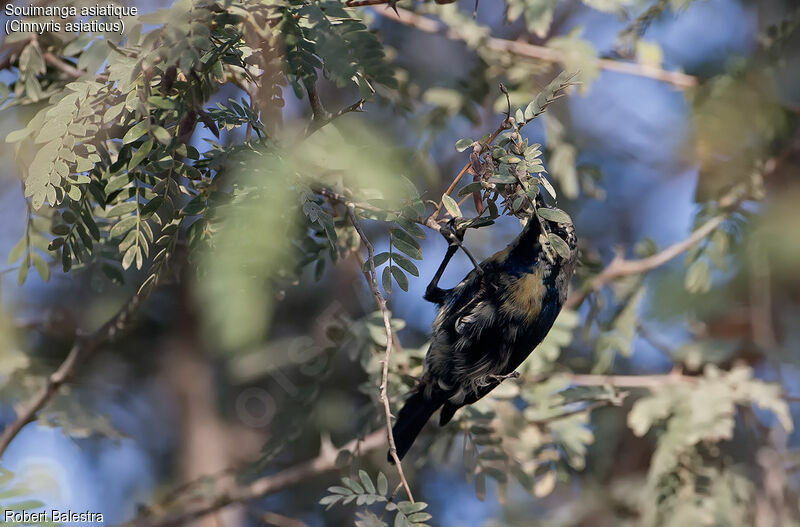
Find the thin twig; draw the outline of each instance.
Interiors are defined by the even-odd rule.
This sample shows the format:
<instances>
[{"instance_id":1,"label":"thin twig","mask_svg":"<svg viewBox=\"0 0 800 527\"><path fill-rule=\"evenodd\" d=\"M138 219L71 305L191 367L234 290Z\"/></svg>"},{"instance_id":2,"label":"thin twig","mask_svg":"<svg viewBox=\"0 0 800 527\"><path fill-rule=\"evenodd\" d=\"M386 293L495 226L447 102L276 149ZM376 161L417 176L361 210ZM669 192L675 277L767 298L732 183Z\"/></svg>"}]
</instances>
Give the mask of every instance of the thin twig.
<instances>
[{"instance_id":1,"label":"thin twig","mask_svg":"<svg viewBox=\"0 0 800 527\"><path fill-rule=\"evenodd\" d=\"M401 481L407 494L409 501L414 502L413 496L403 471L401 462L398 456L392 430L392 417L390 404L388 396L388 379L389 365L392 351L393 339L390 316L387 307L386 301L379 289L374 261L374 247L366 235L355 213L355 207L353 203L347 202L347 214L368 252L369 272L369 278L368 282L373 295L376 299L378 306L383 318L387 341L384 355L381 386L380 387L380 397L384 407L387 435L390 455L395 463Z\"/></svg>"},{"instance_id":2,"label":"thin twig","mask_svg":"<svg viewBox=\"0 0 800 527\"><path fill-rule=\"evenodd\" d=\"M535 419L528 421L531 424L541 425L546 425L556 421L577 415L586 414L590 414L596 410L604 407L613 406L621 406L622 402L627 396L627 392L619 392L615 400L599 400L591 402L586 405L566 411L560 414L553 415L539 419Z\"/></svg>"},{"instance_id":3,"label":"thin twig","mask_svg":"<svg viewBox=\"0 0 800 527\"><path fill-rule=\"evenodd\" d=\"M250 108L253 114L258 116L257 104L256 106L257 92L257 85L246 80L243 84L245 93L248 95ZM248 118L245 136L245 142L249 143L252 134L253 128L252 120Z\"/></svg>"},{"instance_id":4,"label":"thin twig","mask_svg":"<svg viewBox=\"0 0 800 527\"><path fill-rule=\"evenodd\" d=\"M63 384L69 381L75 372L78 365L90 357L97 349L101 345L114 340L120 332L127 328L131 319L137 312L143 299L143 295L137 294L131 298L115 316L95 331L85 336L78 336L66 358L55 372L49 377L45 386L26 404L18 411L16 419L4 429L0 438L0 459L13 440L25 425L35 420L38 413L56 394Z\"/></svg>"},{"instance_id":5,"label":"thin twig","mask_svg":"<svg viewBox=\"0 0 800 527\"><path fill-rule=\"evenodd\" d=\"M314 458L283 470L275 474L257 479L251 483L228 488L204 497L201 503L188 505L187 508L168 512L160 512L139 518L123 524L118 527L168 527L182 524L207 515L229 506L262 498L268 495L279 492L314 477L336 469L336 459L339 451L346 450L353 452L357 451L362 455L378 449L385 445L387 435L385 429L381 428L362 439L353 439L340 449L330 448L321 448L320 454ZM702 377L684 375L676 372L665 374L643 375L618 375L568 374L567 378L571 384L579 386L610 386L619 388L642 389L651 390L681 384L694 384L700 381ZM790 402L800 402L800 397L785 395L784 399ZM596 409L590 405L573 413L579 413ZM558 415L550 419L566 417L570 413Z\"/></svg>"},{"instance_id":6,"label":"thin twig","mask_svg":"<svg viewBox=\"0 0 800 527\"><path fill-rule=\"evenodd\" d=\"M609 386L623 388L634 388L653 389L669 385L682 384L692 384L697 382L701 377L683 375L678 373L671 373L667 374L645 375L608 375L586 374L574 374L568 375L569 383L580 386Z\"/></svg>"},{"instance_id":7,"label":"thin twig","mask_svg":"<svg viewBox=\"0 0 800 527\"><path fill-rule=\"evenodd\" d=\"M306 138L321 128L336 119L348 113L355 112L363 112L363 106L366 100L362 98L350 105L343 108L337 112L323 119L313 119L306 132Z\"/></svg>"},{"instance_id":8,"label":"thin twig","mask_svg":"<svg viewBox=\"0 0 800 527\"><path fill-rule=\"evenodd\" d=\"M654 66L599 58L595 61L601 69L625 74L653 79L670 84L675 87L683 90L692 88L698 85L698 78L678 71L670 71ZM565 58L562 53L554 49L521 41L514 41L491 37L487 37L482 44L491 50L506 52L525 57L552 63L563 62ZM443 35L450 39L464 40L462 34L458 31L430 18L425 17L401 8L396 8L397 13L387 10L379 10L375 13L407 26L413 27L424 32Z\"/></svg>"},{"instance_id":9,"label":"thin twig","mask_svg":"<svg viewBox=\"0 0 800 527\"><path fill-rule=\"evenodd\" d=\"M303 81L308 94L310 106L312 111L312 121L323 121L327 119L328 115L317 92L315 83L311 81Z\"/></svg>"},{"instance_id":10,"label":"thin twig","mask_svg":"<svg viewBox=\"0 0 800 527\"><path fill-rule=\"evenodd\" d=\"M708 221L695 231L687 238L668 247L652 256L640 259L630 260L624 258L619 251L610 263L583 288L571 294L563 306L569 309L576 309L586 298L590 293L598 291L607 284L626 276L645 273L660 267L692 247L704 239L717 229L726 219L728 215L719 215Z\"/></svg>"},{"instance_id":11,"label":"thin twig","mask_svg":"<svg viewBox=\"0 0 800 527\"><path fill-rule=\"evenodd\" d=\"M75 79L79 78L87 73L79 69L57 57L49 52L44 52L43 57L46 63Z\"/></svg>"},{"instance_id":12,"label":"thin twig","mask_svg":"<svg viewBox=\"0 0 800 527\"><path fill-rule=\"evenodd\" d=\"M425 225L436 230L441 230L437 222L438 217L443 207L443 201L440 199L435 210L424 222ZM450 195L455 189L461 179L467 172L471 165L471 161L467 161L448 187L445 192L446 195ZM481 146L481 152L483 152L497 137L502 131L507 129L508 120L504 119L503 121L485 142Z\"/></svg>"},{"instance_id":13,"label":"thin twig","mask_svg":"<svg viewBox=\"0 0 800 527\"><path fill-rule=\"evenodd\" d=\"M268 525L275 527L309 527L307 523L287 516L272 512L265 512L265 513L260 514L260 519Z\"/></svg>"},{"instance_id":14,"label":"thin twig","mask_svg":"<svg viewBox=\"0 0 800 527\"><path fill-rule=\"evenodd\" d=\"M710 235L723 224L730 214L742 201L751 198L753 191L750 183L743 183L734 187L718 200L718 206L723 212L713 217L693 232L685 239L669 246L663 250L649 257L632 260L625 259L619 249L610 263L584 287L570 294L563 307L570 309L576 309L592 292L596 292L606 285L626 276L646 273L664 265L681 254L687 251ZM773 171L776 164L772 163L765 171L765 175Z\"/></svg>"},{"instance_id":15,"label":"thin twig","mask_svg":"<svg viewBox=\"0 0 800 527\"><path fill-rule=\"evenodd\" d=\"M387 5L387 7L391 7L396 10L397 10L395 5L398 0L346 0L346 7L361 7L383 5Z\"/></svg>"},{"instance_id":16,"label":"thin twig","mask_svg":"<svg viewBox=\"0 0 800 527\"><path fill-rule=\"evenodd\" d=\"M342 450L354 451L357 447L362 454L376 450L385 445L386 438L385 429L380 429L361 439L354 439L340 449L330 448L322 448L317 457L293 466L272 475L263 477L246 484L238 484L232 488L227 488L209 496L199 503L195 503L178 510L144 516L120 525L119 527L166 527L180 525L192 520L206 516L231 505L247 502L278 492L318 475L335 470L338 452Z\"/></svg>"}]
</instances>

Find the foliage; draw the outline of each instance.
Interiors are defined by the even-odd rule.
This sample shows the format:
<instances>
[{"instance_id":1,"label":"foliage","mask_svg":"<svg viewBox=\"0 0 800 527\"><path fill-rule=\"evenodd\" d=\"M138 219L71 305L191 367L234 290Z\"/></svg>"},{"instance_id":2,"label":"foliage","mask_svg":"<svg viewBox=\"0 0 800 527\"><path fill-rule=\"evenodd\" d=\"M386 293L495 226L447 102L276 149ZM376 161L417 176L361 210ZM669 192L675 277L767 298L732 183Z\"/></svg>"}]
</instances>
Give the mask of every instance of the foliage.
<instances>
[{"instance_id":1,"label":"foliage","mask_svg":"<svg viewBox=\"0 0 800 527\"><path fill-rule=\"evenodd\" d=\"M501 31L452 2L419 5L398 19L454 46L453 74L439 63L430 66L393 26L375 23L383 13L328 0L177 0L172 6L126 20L126 34L13 34L7 40L3 111L25 121L6 137L19 167L25 210L8 260L19 283L58 276L111 293L128 282L142 299L162 285L175 285L150 317L161 332L178 331L195 309L202 350L223 366L219 387L277 386L284 367L301 389L285 395L259 457L239 474L258 477L306 452L311 439L345 432L361 437L385 425L380 393L387 340L383 314L364 285L351 289L375 266L392 309L430 273L437 229L467 229L466 247L495 238L504 216L578 224L582 264L566 307L543 342L512 378L433 434L424 434L405 464L416 492L419 467L456 463L482 500L497 490L510 519L523 491L537 499L552 495L570 513L540 520L547 525L577 525L601 508L614 525L698 525L763 524L765 502L786 525L797 522L798 485L785 474L793 452L777 439L794 429L789 397L774 369L796 361L796 245L787 235L799 226L791 169L797 151L796 79L788 78L800 13L787 8L761 32L751 56L709 68L680 102L692 129L681 152L668 152L668 174L699 166L689 242L665 247L645 238L628 254L614 245L632 240L645 213L673 226L687 223L630 202L636 187L607 160L639 155L639 149L587 133L562 97L592 94L606 69L642 77L662 89L688 88L674 81L659 43L645 38L648 27L689 7L691 0L584 0L567 9L554 0L507 0L504 6L479 6L514 24ZM43 329L17 329L12 316L0 318L0 382L4 398L18 407L43 388L49 400L34 419L74 437L122 437L112 421L87 402L86 387L48 392L49 363L69 338L48 340ZM426 501L405 500L388 484L396 476L356 448L340 451L336 467L351 473L319 500L333 520L346 513L361 527L435 525ZM426 345L415 324L389 313L393 347L386 380L392 409L423 374ZM571 18L573 10L617 15L624 23L612 50L598 48ZM569 250L565 240L549 231L540 240L550 258ZM3 470L0 493L8 499L30 494ZM346 419L324 414L334 404L347 405ZM280 362L292 346L315 350ZM608 108L626 109L621 88ZM593 102L591 120L609 109ZM367 260L364 235L376 248ZM659 361L641 358L657 348ZM36 508L39 502L4 506Z\"/></svg>"},{"instance_id":2,"label":"foliage","mask_svg":"<svg viewBox=\"0 0 800 527\"><path fill-rule=\"evenodd\" d=\"M0 512L5 519L7 511L11 511L17 513L28 512L32 513L39 512L45 507L45 503L28 497L32 494L31 489L23 482L19 481L12 472L0 467L0 496L2 496L0 504ZM9 521L4 520L4 524L12 526L21 525L60 525L49 521L25 521L21 522Z\"/></svg>"},{"instance_id":3,"label":"foliage","mask_svg":"<svg viewBox=\"0 0 800 527\"><path fill-rule=\"evenodd\" d=\"M425 527L429 524L423 523L431 519L431 515L426 512L427 504L423 502L394 501L394 493L390 495L387 477L380 471L374 483L368 473L359 469L358 480L347 477L342 478L342 485L329 487L328 490L331 494L322 498L319 503L329 508L336 504L346 505L353 502L360 506L364 505L368 506L378 503L384 503L384 513L396 511L392 525L396 527ZM359 513L359 519L355 523L360 527L382 527L390 525L382 520L383 515L378 516L367 509Z\"/></svg>"}]
</instances>

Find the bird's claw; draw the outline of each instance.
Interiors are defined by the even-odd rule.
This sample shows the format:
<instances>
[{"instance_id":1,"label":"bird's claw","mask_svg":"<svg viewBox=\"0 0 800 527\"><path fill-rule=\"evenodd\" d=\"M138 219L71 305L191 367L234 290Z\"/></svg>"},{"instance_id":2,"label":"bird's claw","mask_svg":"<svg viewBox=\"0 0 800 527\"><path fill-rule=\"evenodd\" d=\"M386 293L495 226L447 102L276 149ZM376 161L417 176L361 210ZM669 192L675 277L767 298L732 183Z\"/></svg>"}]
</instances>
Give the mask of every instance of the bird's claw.
<instances>
[{"instance_id":1,"label":"bird's claw","mask_svg":"<svg viewBox=\"0 0 800 527\"><path fill-rule=\"evenodd\" d=\"M454 220L451 219L447 224L441 226L440 231L442 235L447 241L449 245L460 245L464 238L465 229L459 229L454 226Z\"/></svg>"},{"instance_id":2,"label":"bird's claw","mask_svg":"<svg viewBox=\"0 0 800 527\"><path fill-rule=\"evenodd\" d=\"M517 371L512 371L511 373L499 375L492 375L491 377L499 383L507 379L514 379L519 378L521 374Z\"/></svg>"}]
</instances>

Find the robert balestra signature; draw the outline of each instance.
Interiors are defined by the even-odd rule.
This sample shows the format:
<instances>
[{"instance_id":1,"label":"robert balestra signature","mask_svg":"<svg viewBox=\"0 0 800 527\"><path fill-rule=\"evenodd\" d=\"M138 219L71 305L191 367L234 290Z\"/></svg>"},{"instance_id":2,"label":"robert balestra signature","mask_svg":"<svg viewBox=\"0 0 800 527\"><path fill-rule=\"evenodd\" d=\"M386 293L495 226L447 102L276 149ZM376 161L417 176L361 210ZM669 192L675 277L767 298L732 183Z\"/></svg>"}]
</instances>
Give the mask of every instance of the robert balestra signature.
<instances>
[{"instance_id":1,"label":"robert balestra signature","mask_svg":"<svg viewBox=\"0 0 800 527\"><path fill-rule=\"evenodd\" d=\"M88 524L93 523L103 524L103 514L89 511L77 511L53 509L49 511L34 512L26 511L14 511L8 510L4 511L4 522L29 523L54 522L58 523L75 522Z\"/></svg>"}]
</instances>

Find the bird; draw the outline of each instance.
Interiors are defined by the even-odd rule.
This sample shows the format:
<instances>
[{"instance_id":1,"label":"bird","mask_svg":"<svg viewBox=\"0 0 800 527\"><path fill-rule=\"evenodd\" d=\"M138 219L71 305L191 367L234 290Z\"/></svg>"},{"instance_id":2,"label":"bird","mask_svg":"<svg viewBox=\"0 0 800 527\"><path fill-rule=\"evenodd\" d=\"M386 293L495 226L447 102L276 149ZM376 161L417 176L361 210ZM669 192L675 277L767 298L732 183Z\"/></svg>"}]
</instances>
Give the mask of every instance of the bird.
<instances>
[{"instance_id":1,"label":"bird","mask_svg":"<svg viewBox=\"0 0 800 527\"><path fill-rule=\"evenodd\" d=\"M438 309L433 325L430 346L425 356L422 376L398 413L392 432L398 460L404 457L425 425L435 412L441 408L439 424L445 426L460 407L474 403L489 393L504 380L519 375L515 370L542 341L550 330L566 300L568 286L577 262L577 238L573 224L546 220L531 214L519 235L505 248L475 266L460 283L450 289L441 289L438 283L448 263L461 245L464 233L444 225L441 231L449 243L443 260L426 290L424 299L437 305ZM557 234L569 247L568 258L563 249L559 253L546 241L548 232ZM395 463L390 449L387 459Z\"/></svg>"}]
</instances>

